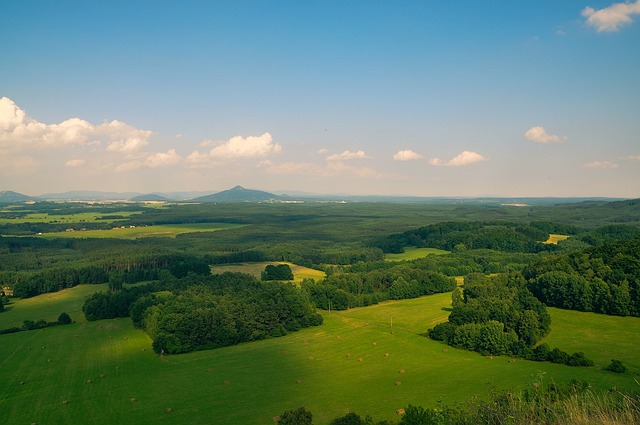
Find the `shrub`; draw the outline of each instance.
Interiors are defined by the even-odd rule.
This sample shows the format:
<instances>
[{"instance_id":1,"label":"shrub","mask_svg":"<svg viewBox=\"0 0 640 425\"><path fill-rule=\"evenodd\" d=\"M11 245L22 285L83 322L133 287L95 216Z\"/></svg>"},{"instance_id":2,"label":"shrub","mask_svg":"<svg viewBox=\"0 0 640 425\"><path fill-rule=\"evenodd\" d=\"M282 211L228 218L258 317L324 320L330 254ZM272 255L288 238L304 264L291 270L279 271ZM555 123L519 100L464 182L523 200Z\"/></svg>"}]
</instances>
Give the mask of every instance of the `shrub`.
<instances>
[{"instance_id":1,"label":"shrub","mask_svg":"<svg viewBox=\"0 0 640 425\"><path fill-rule=\"evenodd\" d=\"M620 361L615 359L612 359L610 364L605 367L604 370L605 370L616 373L626 373L628 370L626 366Z\"/></svg>"}]
</instances>

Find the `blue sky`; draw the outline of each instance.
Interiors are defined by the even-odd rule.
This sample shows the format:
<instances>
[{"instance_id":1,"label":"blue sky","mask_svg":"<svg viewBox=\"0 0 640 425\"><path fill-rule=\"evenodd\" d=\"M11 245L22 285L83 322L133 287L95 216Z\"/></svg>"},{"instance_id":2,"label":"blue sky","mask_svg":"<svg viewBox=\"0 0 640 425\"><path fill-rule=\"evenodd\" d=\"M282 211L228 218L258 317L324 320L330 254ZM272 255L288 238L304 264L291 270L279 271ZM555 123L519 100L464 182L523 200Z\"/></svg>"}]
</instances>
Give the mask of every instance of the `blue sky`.
<instances>
[{"instance_id":1,"label":"blue sky","mask_svg":"<svg viewBox=\"0 0 640 425\"><path fill-rule=\"evenodd\" d=\"M0 1L0 188L34 195L71 190L162 192L182 190L222 190L239 184L249 188L324 193L438 196L587 196L640 197L640 2L588 1L180 1Z\"/></svg>"}]
</instances>

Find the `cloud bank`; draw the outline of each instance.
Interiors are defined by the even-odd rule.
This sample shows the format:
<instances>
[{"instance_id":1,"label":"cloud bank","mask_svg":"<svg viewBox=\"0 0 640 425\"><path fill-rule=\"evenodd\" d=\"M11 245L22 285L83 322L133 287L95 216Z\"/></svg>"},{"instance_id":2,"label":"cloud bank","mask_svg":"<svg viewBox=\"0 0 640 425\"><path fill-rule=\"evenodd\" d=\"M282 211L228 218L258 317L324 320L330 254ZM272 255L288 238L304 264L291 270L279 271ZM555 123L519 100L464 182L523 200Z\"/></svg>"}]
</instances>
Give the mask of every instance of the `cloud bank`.
<instances>
[{"instance_id":1,"label":"cloud bank","mask_svg":"<svg viewBox=\"0 0 640 425\"><path fill-rule=\"evenodd\" d=\"M371 158L363 151L359 149L357 152L353 152L346 150L339 154L330 155L325 159L328 161L342 161L358 159L367 159Z\"/></svg>"},{"instance_id":2,"label":"cloud bank","mask_svg":"<svg viewBox=\"0 0 640 425\"><path fill-rule=\"evenodd\" d=\"M595 28L599 32L615 32L619 31L621 27L632 23L632 15L640 14L640 0L633 2L615 3L610 6L597 10L591 7L586 7L581 14L587 18L587 24Z\"/></svg>"},{"instance_id":3,"label":"cloud bank","mask_svg":"<svg viewBox=\"0 0 640 425\"><path fill-rule=\"evenodd\" d=\"M584 169L585 168L598 169L614 169L618 167L618 165L619 164L608 161L596 161L592 162L583 164Z\"/></svg>"}]
</instances>

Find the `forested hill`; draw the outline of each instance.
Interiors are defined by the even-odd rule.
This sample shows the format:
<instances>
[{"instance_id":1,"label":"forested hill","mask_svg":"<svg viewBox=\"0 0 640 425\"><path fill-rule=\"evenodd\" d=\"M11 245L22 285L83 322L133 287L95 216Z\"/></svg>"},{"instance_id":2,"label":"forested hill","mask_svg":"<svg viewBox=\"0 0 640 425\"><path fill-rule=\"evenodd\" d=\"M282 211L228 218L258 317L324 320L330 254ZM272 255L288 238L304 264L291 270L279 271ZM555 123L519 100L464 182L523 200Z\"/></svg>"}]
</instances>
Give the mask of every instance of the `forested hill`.
<instances>
[{"instance_id":1,"label":"forested hill","mask_svg":"<svg viewBox=\"0 0 640 425\"><path fill-rule=\"evenodd\" d=\"M443 222L408 231L401 234L392 235L377 242L377 246L386 252L395 253L403 252L403 247L410 246L436 248L445 250L490 249L508 252L528 252L532 253L557 249L556 246L542 244L550 237L544 226L529 225L507 222ZM560 230L564 232L574 233L575 229L569 226L564 226L560 229L556 226L555 231Z\"/></svg>"}]
</instances>

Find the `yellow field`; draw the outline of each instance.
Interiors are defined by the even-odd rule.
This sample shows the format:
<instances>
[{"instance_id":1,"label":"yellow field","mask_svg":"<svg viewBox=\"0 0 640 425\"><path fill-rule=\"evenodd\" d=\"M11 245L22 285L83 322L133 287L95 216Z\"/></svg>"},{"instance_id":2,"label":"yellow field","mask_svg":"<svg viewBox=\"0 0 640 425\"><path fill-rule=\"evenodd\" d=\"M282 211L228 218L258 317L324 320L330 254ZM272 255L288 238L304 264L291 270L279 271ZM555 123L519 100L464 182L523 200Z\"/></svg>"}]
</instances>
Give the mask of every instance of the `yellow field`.
<instances>
[{"instance_id":1,"label":"yellow field","mask_svg":"<svg viewBox=\"0 0 640 425\"><path fill-rule=\"evenodd\" d=\"M550 234L548 240L543 243L548 244L558 244L559 241L562 241L567 239L571 236L566 235L552 234Z\"/></svg>"},{"instance_id":2,"label":"yellow field","mask_svg":"<svg viewBox=\"0 0 640 425\"><path fill-rule=\"evenodd\" d=\"M385 254L385 261L397 261L412 260L425 257L428 255L441 255L448 254L449 251L433 248L426 248L408 247L404 248L405 253L395 254Z\"/></svg>"},{"instance_id":3,"label":"yellow field","mask_svg":"<svg viewBox=\"0 0 640 425\"><path fill-rule=\"evenodd\" d=\"M250 274L259 279L261 278L261 274L267 265L288 264L293 272L294 278L293 282L299 284L304 278L310 278L317 281L325 278L326 276L324 272L287 262L261 262L257 263L242 263L219 265L211 266L212 273L217 274L228 272L238 272Z\"/></svg>"}]
</instances>

